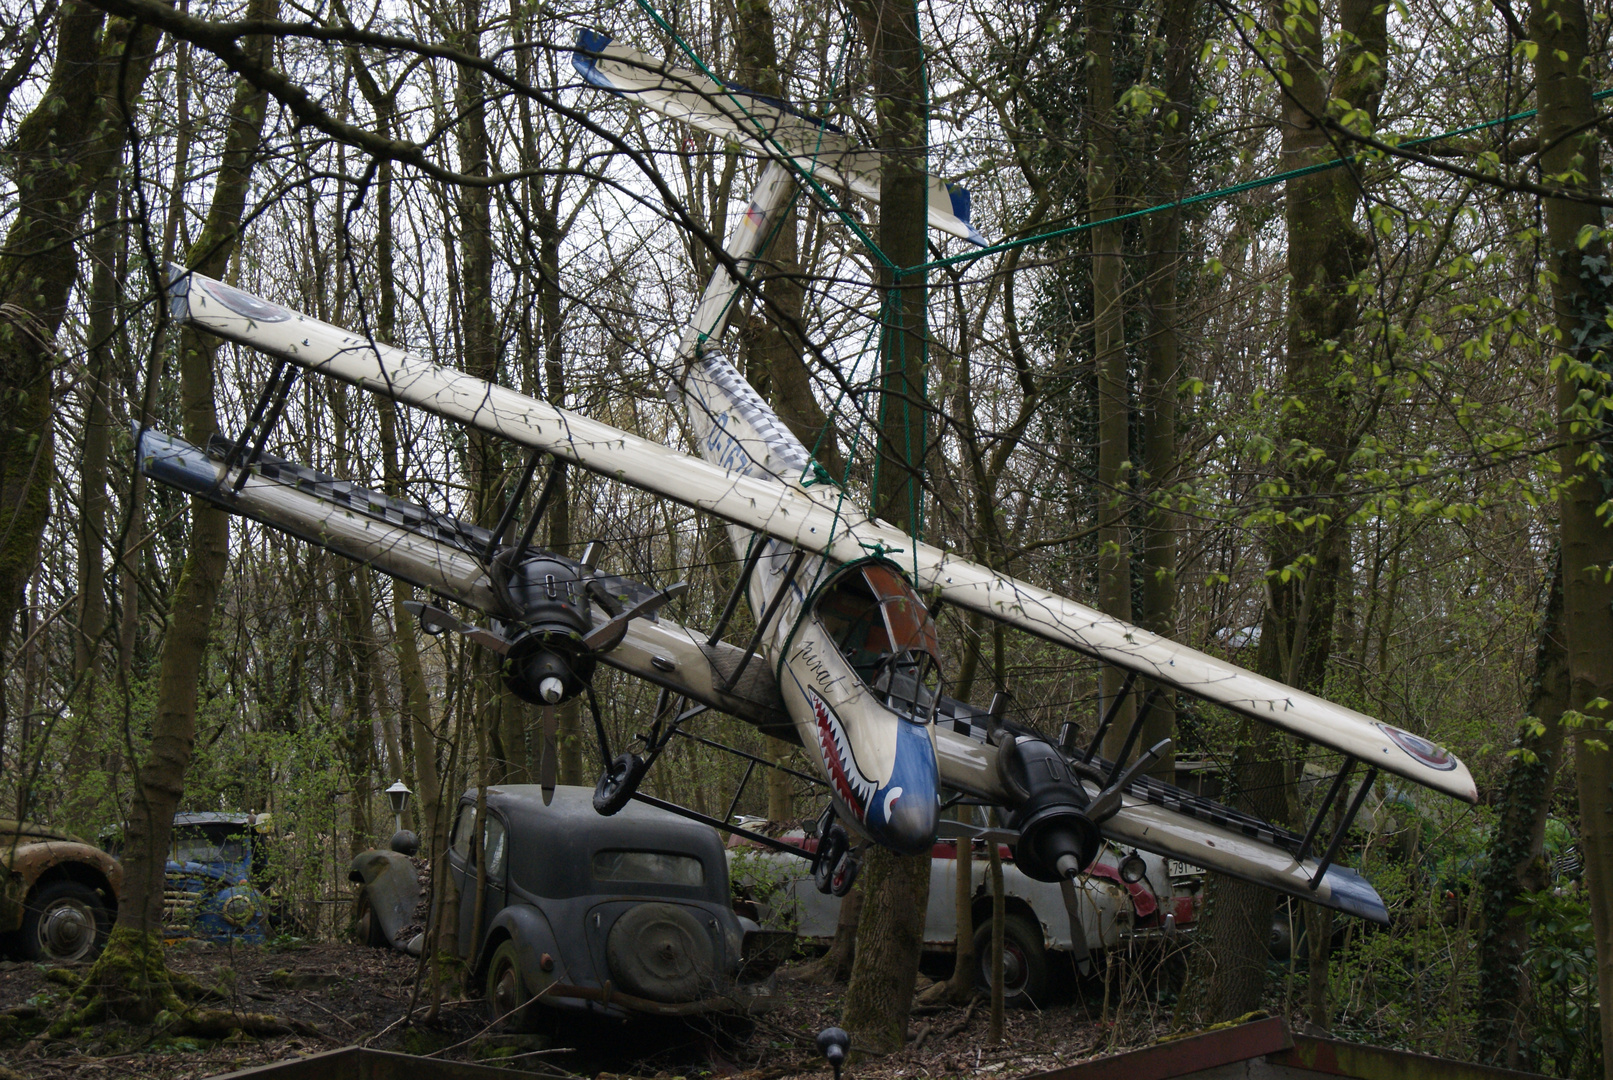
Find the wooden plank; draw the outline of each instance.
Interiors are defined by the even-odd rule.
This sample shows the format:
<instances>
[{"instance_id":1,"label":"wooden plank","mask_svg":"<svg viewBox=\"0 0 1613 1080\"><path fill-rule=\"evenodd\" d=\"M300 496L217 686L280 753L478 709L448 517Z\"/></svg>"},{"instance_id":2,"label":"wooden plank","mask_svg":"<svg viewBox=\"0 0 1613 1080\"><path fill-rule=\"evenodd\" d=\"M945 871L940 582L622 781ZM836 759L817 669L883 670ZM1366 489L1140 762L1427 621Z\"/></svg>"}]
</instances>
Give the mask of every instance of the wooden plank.
<instances>
[{"instance_id":1,"label":"wooden plank","mask_svg":"<svg viewBox=\"0 0 1613 1080\"><path fill-rule=\"evenodd\" d=\"M1271 1065L1305 1069L1315 1073L1364 1080L1501 1080L1541 1077L1540 1074L1462 1062L1421 1054L1323 1038L1297 1036L1289 1049L1273 1054L1268 1060Z\"/></svg>"},{"instance_id":2,"label":"wooden plank","mask_svg":"<svg viewBox=\"0 0 1613 1080\"><path fill-rule=\"evenodd\" d=\"M1248 1060L1287 1049L1294 1044L1283 1018L1274 1017L1176 1039L1145 1048L1085 1062L1057 1070L1033 1075L1024 1080L1172 1080L1179 1077L1188 1077L1204 1070Z\"/></svg>"}]
</instances>

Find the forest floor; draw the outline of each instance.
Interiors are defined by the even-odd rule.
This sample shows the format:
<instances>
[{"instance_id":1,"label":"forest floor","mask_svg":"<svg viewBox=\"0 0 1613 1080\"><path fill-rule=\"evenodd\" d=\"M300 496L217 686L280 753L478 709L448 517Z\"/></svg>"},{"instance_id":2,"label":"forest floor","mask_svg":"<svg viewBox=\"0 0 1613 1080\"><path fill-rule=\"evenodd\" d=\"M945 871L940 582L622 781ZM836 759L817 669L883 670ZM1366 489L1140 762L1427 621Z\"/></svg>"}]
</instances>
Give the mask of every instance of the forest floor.
<instances>
[{"instance_id":1,"label":"forest floor","mask_svg":"<svg viewBox=\"0 0 1613 1080\"><path fill-rule=\"evenodd\" d=\"M572 1025L563 1040L488 1034L483 1002L453 993L434 1019L405 1022L416 981L418 961L400 953L336 943L259 948L188 943L171 949L170 966L220 990L208 1007L280 1016L300 1033L255 1038L239 1035L215 1040L174 1036L156 1028L99 1023L56 1042L36 1037L61 1012L71 992L47 966L0 961L0 1080L92 1080L127 1077L188 1080L351 1045L603 1080L618 1078L733 1077L737 1080L826 1080L829 1074L811 1041L819 1030L838 1023L843 986L820 987L780 977L778 1006L760 1018L748 1037L707 1031L684 1024L636 1033L619 1027L589 1031ZM862 1080L926 1077L1014 1077L1043 1071L1152 1040L1158 1010L1134 996L1120 1024L1102 1022L1104 991L1101 980L1067 981L1042 1010L1009 1009L1004 1044L987 1046L987 1004L914 1010L906 1050L864 1062L848 1074Z\"/></svg>"}]
</instances>

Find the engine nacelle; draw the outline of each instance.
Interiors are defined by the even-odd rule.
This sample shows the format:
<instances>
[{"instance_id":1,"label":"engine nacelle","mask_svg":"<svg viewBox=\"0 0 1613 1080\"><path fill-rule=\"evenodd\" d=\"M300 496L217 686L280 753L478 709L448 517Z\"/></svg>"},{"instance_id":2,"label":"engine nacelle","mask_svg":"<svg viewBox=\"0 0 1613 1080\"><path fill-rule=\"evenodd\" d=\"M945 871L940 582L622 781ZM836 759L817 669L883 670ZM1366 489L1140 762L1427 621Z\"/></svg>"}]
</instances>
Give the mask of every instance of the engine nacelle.
<instances>
[{"instance_id":1,"label":"engine nacelle","mask_svg":"<svg viewBox=\"0 0 1613 1080\"><path fill-rule=\"evenodd\" d=\"M1013 851L1018 868L1033 880L1056 882L1084 871L1098 855L1101 839L1097 826L1085 812L1090 797L1056 746L1042 739L1023 735L1011 736L998 750L998 774L1004 786L1018 798L1008 824L1021 835Z\"/></svg>"},{"instance_id":2,"label":"engine nacelle","mask_svg":"<svg viewBox=\"0 0 1613 1080\"><path fill-rule=\"evenodd\" d=\"M511 609L509 628L511 643L502 668L506 686L521 699L539 705L557 705L581 693L592 677L596 660L582 638L592 627L589 597L582 577L587 571L577 564L542 553L507 569L503 575L504 594Z\"/></svg>"}]
</instances>

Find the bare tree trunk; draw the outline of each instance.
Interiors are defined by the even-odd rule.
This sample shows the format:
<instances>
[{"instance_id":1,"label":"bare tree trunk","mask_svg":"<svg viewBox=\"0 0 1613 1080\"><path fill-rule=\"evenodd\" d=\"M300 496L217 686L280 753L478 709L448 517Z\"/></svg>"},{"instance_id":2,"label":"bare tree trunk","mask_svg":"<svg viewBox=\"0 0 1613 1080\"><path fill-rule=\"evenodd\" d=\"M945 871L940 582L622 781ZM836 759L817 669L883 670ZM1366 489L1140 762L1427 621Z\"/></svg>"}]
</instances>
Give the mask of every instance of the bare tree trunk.
<instances>
[{"instance_id":1,"label":"bare tree trunk","mask_svg":"<svg viewBox=\"0 0 1613 1080\"><path fill-rule=\"evenodd\" d=\"M973 898L973 847L967 839L957 841L954 865L955 953L954 969L949 979L924 995L924 1002L947 1001L953 1003L962 1003L971 1000L977 992L977 972L979 960L974 947Z\"/></svg>"},{"instance_id":2,"label":"bare tree trunk","mask_svg":"<svg viewBox=\"0 0 1613 1080\"><path fill-rule=\"evenodd\" d=\"M825 955L793 972L790 977L806 983L821 984L845 982L849 979L855 957L857 937L864 900L863 884L860 880L850 893L842 899L837 915L836 933Z\"/></svg>"},{"instance_id":3,"label":"bare tree trunk","mask_svg":"<svg viewBox=\"0 0 1613 1080\"><path fill-rule=\"evenodd\" d=\"M864 857L861 886L868 892L858 925L858 947L844 1003L843 1025L854 1037L856 1049L883 1053L897 1050L905 1046L907 1021L915 984L924 924L930 872L930 856L902 856L872 845ZM917 905L906 901L912 896L921 899ZM895 897L903 902L881 902Z\"/></svg>"},{"instance_id":4,"label":"bare tree trunk","mask_svg":"<svg viewBox=\"0 0 1613 1080\"><path fill-rule=\"evenodd\" d=\"M1525 1028L1533 989L1524 974L1523 959L1531 938L1528 917L1514 912L1521 894L1548 888L1551 879L1542 855L1544 833L1565 738L1561 720L1569 699L1567 659L1561 632L1563 597L1561 557L1553 560L1536 648L1533 686L1498 804L1498 819L1482 878L1483 927L1479 941L1479 1060L1511 1068L1532 1066L1523 1049L1529 1038Z\"/></svg>"},{"instance_id":5,"label":"bare tree trunk","mask_svg":"<svg viewBox=\"0 0 1613 1080\"><path fill-rule=\"evenodd\" d=\"M1122 225L1100 223L1091 229L1093 329L1098 401L1098 462L1096 492L1098 503L1098 607L1106 613L1127 622L1133 621L1129 517L1133 481L1130 448L1130 377L1124 327L1124 261ZM1100 222L1121 212L1116 183L1120 165L1114 110L1113 7L1105 1L1087 4L1087 184L1090 219ZM1135 715L1132 701L1124 703L1104 739L1103 753L1112 758L1118 755ZM1102 707L1107 709L1121 689L1124 673L1111 665L1101 671Z\"/></svg>"},{"instance_id":6,"label":"bare tree trunk","mask_svg":"<svg viewBox=\"0 0 1613 1080\"><path fill-rule=\"evenodd\" d=\"M105 542L108 507L108 461L111 436L110 405L117 296L116 259L123 232L117 225L118 192L115 173L109 172L96 196L94 213L95 231L87 252L91 263L88 320L89 343L82 403L84 422L79 455L76 630L74 635L73 676L77 695L66 759L70 776L85 776L92 770L93 744L106 724L102 657L107 623ZM89 824L94 809L91 785L82 785L69 792L61 813L66 822Z\"/></svg>"},{"instance_id":7,"label":"bare tree trunk","mask_svg":"<svg viewBox=\"0 0 1613 1080\"><path fill-rule=\"evenodd\" d=\"M861 19L872 60L882 162L878 245L897 268L921 266L927 259L927 89L915 0L857 0L853 7ZM929 886L930 853L904 857L873 845L864 857L862 887L866 892L842 1021L860 1047L879 1051L902 1047L918 969ZM914 533L923 532L922 472L926 458L926 283L923 273L898 274L882 265L878 282L885 292L877 479L873 503L877 514Z\"/></svg>"},{"instance_id":8,"label":"bare tree trunk","mask_svg":"<svg viewBox=\"0 0 1613 1080\"><path fill-rule=\"evenodd\" d=\"M568 391L564 358L564 334L559 259L559 249L562 235L558 209L563 193L557 180L552 192L537 191L540 263L538 307L541 315L544 364L544 396L552 404L564 408ZM588 784L583 748L582 700L576 697L558 708L558 778L562 784ZM569 478L563 473L548 509L548 543L551 550L575 556Z\"/></svg>"},{"instance_id":9,"label":"bare tree trunk","mask_svg":"<svg viewBox=\"0 0 1613 1080\"><path fill-rule=\"evenodd\" d=\"M112 1007L146 1019L165 1004L150 985L127 985L127 973L149 976L149 965L117 964L120 947L147 955L160 947L158 934L162 921L164 872L174 813L182 795L193 746L198 691L210 637L214 606L228 556L229 515L201 500L191 500L191 541L171 606L171 620L159 658L157 705L148 753L137 774L134 805L126 837L125 873L113 943L98 971ZM243 81L237 83L226 140L209 213L191 253L192 269L221 278L236 244L266 111L266 94ZM184 439L203 447L218 430L214 393L215 341L187 327L179 333L180 401ZM251 0L248 17L274 18L279 0ZM272 39L263 38L250 44L266 60L273 47Z\"/></svg>"},{"instance_id":10,"label":"bare tree trunk","mask_svg":"<svg viewBox=\"0 0 1613 1080\"><path fill-rule=\"evenodd\" d=\"M1322 691L1330 652L1345 519L1336 478L1346 459L1351 426L1347 397L1334 378L1358 318L1358 298L1350 287L1364 267L1370 246L1353 221L1360 195L1354 173L1337 168L1286 182L1289 282L1284 394L1303 406L1284 410L1281 445L1305 448L1280 465L1290 497L1278 507L1289 519L1275 526L1271 538L1265 609L1257 665L1262 673L1306 690ZM1385 8L1374 0L1343 0L1339 10L1342 44L1335 59L1331 82L1323 58L1324 22L1315 12L1290 20L1286 31L1283 154L1291 169L1335 156L1323 124L1333 101L1341 101L1376 118L1388 41ZM1205 925L1214 967L1205 1000L1210 1020L1228 1019L1258 1008L1265 981L1266 951L1275 894L1263 888L1214 875ZM1265 725L1245 723L1234 766L1241 805L1281 825L1289 818L1289 777L1275 755L1276 736ZM1312 961L1310 979L1326 980L1326 966ZM1318 986L1312 992L1325 1001L1326 987Z\"/></svg>"},{"instance_id":11,"label":"bare tree trunk","mask_svg":"<svg viewBox=\"0 0 1613 1080\"><path fill-rule=\"evenodd\" d=\"M110 171L98 192L94 217L96 230L90 246L89 344L79 478L80 508L78 543L78 631L74 640L74 679L89 678L90 684L84 688L93 705L94 685L101 671L100 653L107 624L105 557L106 520L109 503L107 469L111 436L110 403L117 296L116 260L121 231L117 226L118 187Z\"/></svg>"},{"instance_id":12,"label":"bare tree trunk","mask_svg":"<svg viewBox=\"0 0 1613 1080\"><path fill-rule=\"evenodd\" d=\"M34 109L17 127L6 152L17 201L0 256L0 654L5 650L24 586L34 568L49 506L48 493L52 478L54 380L59 366L54 344L79 267L78 238L85 209L119 159L125 138L124 107L138 97L153 59L158 36L155 30L112 19L76 0L66 0L57 15L55 60L49 79Z\"/></svg>"},{"instance_id":13,"label":"bare tree trunk","mask_svg":"<svg viewBox=\"0 0 1613 1080\"><path fill-rule=\"evenodd\" d=\"M1143 343L1145 359L1140 397L1144 477L1149 493L1144 523L1140 626L1172 639L1177 635L1177 549L1180 518L1175 507L1173 489L1178 480L1177 402L1185 372L1180 349L1180 304L1177 285L1183 268L1181 211L1173 210L1152 216L1147 227L1148 273L1146 298L1149 331ZM1152 197L1175 199L1186 193L1188 160L1201 35L1195 33L1196 0L1167 0L1161 17L1165 100L1157 116L1159 180ZM1176 734L1176 694L1157 682L1160 692L1144 724L1139 746L1147 747ZM1174 780L1174 751L1159 758L1149 771L1163 780Z\"/></svg>"},{"instance_id":14,"label":"bare tree trunk","mask_svg":"<svg viewBox=\"0 0 1613 1080\"><path fill-rule=\"evenodd\" d=\"M1560 501L1560 544L1564 597L1562 624L1569 679L1568 712L1577 713L1576 754L1585 873L1596 945L1599 1001L1613 1002L1613 752L1606 746L1606 729L1613 720L1613 648L1613 575L1613 522L1605 515L1606 493L1613 476L1613 443L1607 406L1613 385L1613 337L1607 326L1613 314L1613 292L1595 270L1609 254L1603 210L1590 203L1547 198L1544 202L1547 246L1553 252L1551 293L1560 353L1551 360L1557 373L1561 475L1565 482ZM1590 80L1592 28L1582 0L1539 0L1531 5L1527 29L1534 42L1542 173L1545 180L1591 196L1602 193L1600 142ZM1613 1007L1599 1010L1603 1047L1613 1047ZM1613 1053L1603 1053L1604 1075L1613 1079Z\"/></svg>"},{"instance_id":15,"label":"bare tree trunk","mask_svg":"<svg viewBox=\"0 0 1613 1080\"><path fill-rule=\"evenodd\" d=\"M1005 1000L1006 995L1004 961L1006 911L1003 874L1000 845L993 839L988 839L989 873L992 895L990 971L990 1006L987 1042L995 1046L1004 1040Z\"/></svg>"},{"instance_id":16,"label":"bare tree trunk","mask_svg":"<svg viewBox=\"0 0 1613 1080\"><path fill-rule=\"evenodd\" d=\"M392 584L394 636L393 645L399 669L400 697L404 718L399 739L410 747L416 790L415 815L423 849L434 857L446 848L448 807L442 806L442 787L438 772L438 737L431 718L430 698L419 653L415 619L404 606L414 598L413 587L396 579ZM376 257L379 301L375 314L377 338L395 344L397 300L395 261L393 175L390 161L379 162L375 182L377 209ZM393 497L404 497L403 472L399 454L396 402L379 394L375 400L379 415L384 492ZM396 97L378 87L367 68L354 56L352 66L357 84L375 113L378 131L389 136L395 124Z\"/></svg>"}]
</instances>

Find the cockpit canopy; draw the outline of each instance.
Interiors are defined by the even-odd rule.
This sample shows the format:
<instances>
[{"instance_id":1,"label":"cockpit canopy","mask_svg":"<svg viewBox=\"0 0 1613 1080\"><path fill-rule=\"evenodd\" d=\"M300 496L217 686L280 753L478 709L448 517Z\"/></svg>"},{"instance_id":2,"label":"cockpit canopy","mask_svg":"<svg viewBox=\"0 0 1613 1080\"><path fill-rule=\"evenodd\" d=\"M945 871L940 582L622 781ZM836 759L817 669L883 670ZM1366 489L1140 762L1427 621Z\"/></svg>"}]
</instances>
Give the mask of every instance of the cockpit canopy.
<instances>
[{"instance_id":1,"label":"cockpit canopy","mask_svg":"<svg viewBox=\"0 0 1613 1080\"><path fill-rule=\"evenodd\" d=\"M815 611L844 657L869 687L881 695L893 710L918 723L930 721L939 695L940 644L934 620L903 574L888 563L872 561L847 567L821 591Z\"/></svg>"}]
</instances>

